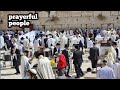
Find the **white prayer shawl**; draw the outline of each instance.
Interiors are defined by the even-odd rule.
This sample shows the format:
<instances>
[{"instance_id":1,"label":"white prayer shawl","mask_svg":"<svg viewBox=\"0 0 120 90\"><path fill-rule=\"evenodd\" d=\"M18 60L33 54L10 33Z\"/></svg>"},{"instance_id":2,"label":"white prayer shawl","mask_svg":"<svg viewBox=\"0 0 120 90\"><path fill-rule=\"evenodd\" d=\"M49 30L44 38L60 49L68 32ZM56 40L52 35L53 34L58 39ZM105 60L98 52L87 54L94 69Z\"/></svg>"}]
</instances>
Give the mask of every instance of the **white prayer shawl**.
<instances>
[{"instance_id":1,"label":"white prayer shawl","mask_svg":"<svg viewBox=\"0 0 120 90\"><path fill-rule=\"evenodd\" d=\"M70 35L73 35L73 30L70 30Z\"/></svg>"},{"instance_id":2,"label":"white prayer shawl","mask_svg":"<svg viewBox=\"0 0 120 90\"><path fill-rule=\"evenodd\" d=\"M100 56L102 52L101 51L101 46L98 42L96 45L96 46L99 50L99 54Z\"/></svg>"},{"instance_id":3,"label":"white prayer shawl","mask_svg":"<svg viewBox=\"0 0 120 90\"><path fill-rule=\"evenodd\" d=\"M25 39L23 43L24 46L26 50L28 50L29 44L29 40L27 39Z\"/></svg>"},{"instance_id":4,"label":"white prayer shawl","mask_svg":"<svg viewBox=\"0 0 120 90\"><path fill-rule=\"evenodd\" d=\"M49 33L49 29L46 33L46 35L49 35L50 31Z\"/></svg>"},{"instance_id":5,"label":"white prayer shawl","mask_svg":"<svg viewBox=\"0 0 120 90\"><path fill-rule=\"evenodd\" d=\"M106 58L107 62L108 60L110 65L109 64L110 68L115 61L116 59L116 53L115 49L111 46L111 48L109 50L108 54Z\"/></svg>"},{"instance_id":6,"label":"white prayer shawl","mask_svg":"<svg viewBox=\"0 0 120 90\"><path fill-rule=\"evenodd\" d=\"M26 71L28 71L31 67L29 63L29 61L28 57L24 56L22 56L21 59L21 72L22 78L23 80L26 75Z\"/></svg>"},{"instance_id":7,"label":"white prayer shawl","mask_svg":"<svg viewBox=\"0 0 120 90\"><path fill-rule=\"evenodd\" d=\"M55 79L55 75L54 74L51 66L50 61L47 57L43 57L39 59L37 69L37 75L38 79Z\"/></svg>"},{"instance_id":8,"label":"white prayer shawl","mask_svg":"<svg viewBox=\"0 0 120 90\"><path fill-rule=\"evenodd\" d=\"M93 29L91 29L90 32L93 33Z\"/></svg>"},{"instance_id":9,"label":"white prayer shawl","mask_svg":"<svg viewBox=\"0 0 120 90\"><path fill-rule=\"evenodd\" d=\"M53 35L56 35L58 33L55 31L53 31Z\"/></svg>"},{"instance_id":10,"label":"white prayer shawl","mask_svg":"<svg viewBox=\"0 0 120 90\"><path fill-rule=\"evenodd\" d=\"M119 68L120 64L118 63L113 64L113 68L112 66L116 79L120 79L120 69L119 71L120 67Z\"/></svg>"},{"instance_id":11,"label":"white prayer shawl","mask_svg":"<svg viewBox=\"0 0 120 90\"><path fill-rule=\"evenodd\" d=\"M12 44L14 45L17 50L19 47L17 43Z\"/></svg>"},{"instance_id":12,"label":"white prayer shawl","mask_svg":"<svg viewBox=\"0 0 120 90\"><path fill-rule=\"evenodd\" d=\"M93 43L91 39L90 41L90 38L88 38L87 43L87 48L89 48L93 47Z\"/></svg>"},{"instance_id":13,"label":"white prayer shawl","mask_svg":"<svg viewBox=\"0 0 120 90\"><path fill-rule=\"evenodd\" d=\"M111 36L111 31L107 31L107 34L110 38Z\"/></svg>"},{"instance_id":14,"label":"white prayer shawl","mask_svg":"<svg viewBox=\"0 0 120 90\"><path fill-rule=\"evenodd\" d=\"M103 36L102 38L101 35L97 35L95 38L96 41L98 42L102 40L103 40Z\"/></svg>"},{"instance_id":15,"label":"white prayer shawl","mask_svg":"<svg viewBox=\"0 0 120 90\"><path fill-rule=\"evenodd\" d=\"M107 62L108 67L112 68L113 64L115 61L111 52L109 53L108 53L107 57L105 59L108 63Z\"/></svg>"},{"instance_id":16,"label":"white prayer shawl","mask_svg":"<svg viewBox=\"0 0 120 90\"><path fill-rule=\"evenodd\" d=\"M74 38L75 37L71 36L69 38L69 44L71 48L73 46Z\"/></svg>"},{"instance_id":17,"label":"white prayer shawl","mask_svg":"<svg viewBox=\"0 0 120 90\"><path fill-rule=\"evenodd\" d=\"M116 32L117 31L113 30L113 34L116 34Z\"/></svg>"},{"instance_id":18,"label":"white prayer shawl","mask_svg":"<svg viewBox=\"0 0 120 90\"><path fill-rule=\"evenodd\" d=\"M52 56L54 53L54 46L51 46Z\"/></svg>"},{"instance_id":19,"label":"white prayer shawl","mask_svg":"<svg viewBox=\"0 0 120 90\"><path fill-rule=\"evenodd\" d=\"M107 30L103 30L103 34L104 36L107 35Z\"/></svg>"},{"instance_id":20,"label":"white prayer shawl","mask_svg":"<svg viewBox=\"0 0 120 90\"><path fill-rule=\"evenodd\" d=\"M34 46L32 41L31 43L30 41L29 46L29 47L33 47Z\"/></svg>"},{"instance_id":21,"label":"white prayer shawl","mask_svg":"<svg viewBox=\"0 0 120 90\"><path fill-rule=\"evenodd\" d=\"M55 35L54 38L55 36L55 42L56 44L60 42L60 41L59 37Z\"/></svg>"},{"instance_id":22,"label":"white prayer shawl","mask_svg":"<svg viewBox=\"0 0 120 90\"><path fill-rule=\"evenodd\" d=\"M69 43L68 42L68 40L66 36L64 34L60 41L60 49L63 50L65 46L65 44Z\"/></svg>"},{"instance_id":23,"label":"white prayer shawl","mask_svg":"<svg viewBox=\"0 0 120 90\"><path fill-rule=\"evenodd\" d=\"M118 49L118 58L120 58L120 48L116 48Z\"/></svg>"},{"instance_id":24,"label":"white prayer shawl","mask_svg":"<svg viewBox=\"0 0 120 90\"><path fill-rule=\"evenodd\" d=\"M76 44L80 44L79 43L81 39L79 36L77 39L77 36L75 42L76 40Z\"/></svg>"},{"instance_id":25,"label":"white prayer shawl","mask_svg":"<svg viewBox=\"0 0 120 90\"><path fill-rule=\"evenodd\" d=\"M51 43L54 47L55 45L55 39L51 38L49 38L48 41L48 47L51 47Z\"/></svg>"},{"instance_id":26,"label":"white prayer shawl","mask_svg":"<svg viewBox=\"0 0 120 90\"><path fill-rule=\"evenodd\" d=\"M114 41L116 40L117 35L113 34L115 35L111 35L111 39Z\"/></svg>"},{"instance_id":27,"label":"white prayer shawl","mask_svg":"<svg viewBox=\"0 0 120 90\"><path fill-rule=\"evenodd\" d=\"M4 46L5 45L3 36L0 36L0 48L3 48Z\"/></svg>"},{"instance_id":28,"label":"white prayer shawl","mask_svg":"<svg viewBox=\"0 0 120 90\"><path fill-rule=\"evenodd\" d=\"M118 47L120 47L120 39L119 39L115 42L117 42Z\"/></svg>"},{"instance_id":29,"label":"white prayer shawl","mask_svg":"<svg viewBox=\"0 0 120 90\"><path fill-rule=\"evenodd\" d=\"M116 50L112 47L114 46L111 46L112 54L115 61L117 56Z\"/></svg>"},{"instance_id":30,"label":"white prayer shawl","mask_svg":"<svg viewBox=\"0 0 120 90\"><path fill-rule=\"evenodd\" d=\"M34 45L34 51L38 51L39 49L39 40L37 40L39 39L35 40Z\"/></svg>"}]
</instances>

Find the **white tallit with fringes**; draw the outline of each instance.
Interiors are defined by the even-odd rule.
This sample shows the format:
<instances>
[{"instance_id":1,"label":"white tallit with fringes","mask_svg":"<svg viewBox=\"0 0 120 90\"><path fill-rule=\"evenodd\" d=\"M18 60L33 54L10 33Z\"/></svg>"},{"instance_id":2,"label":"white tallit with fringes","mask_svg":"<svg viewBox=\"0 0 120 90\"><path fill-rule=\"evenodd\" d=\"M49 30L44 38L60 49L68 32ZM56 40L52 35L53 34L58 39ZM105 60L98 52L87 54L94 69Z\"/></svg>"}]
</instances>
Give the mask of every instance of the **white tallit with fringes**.
<instances>
[{"instance_id":1,"label":"white tallit with fringes","mask_svg":"<svg viewBox=\"0 0 120 90\"><path fill-rule=\"evenodd\" d=\"M50 61L47 57L42 57L44 56L40 57L39 61L38 62L37 71L37 75L38 79L55 79L55 77L51 66Z\"/></svg>"}]
</instances>

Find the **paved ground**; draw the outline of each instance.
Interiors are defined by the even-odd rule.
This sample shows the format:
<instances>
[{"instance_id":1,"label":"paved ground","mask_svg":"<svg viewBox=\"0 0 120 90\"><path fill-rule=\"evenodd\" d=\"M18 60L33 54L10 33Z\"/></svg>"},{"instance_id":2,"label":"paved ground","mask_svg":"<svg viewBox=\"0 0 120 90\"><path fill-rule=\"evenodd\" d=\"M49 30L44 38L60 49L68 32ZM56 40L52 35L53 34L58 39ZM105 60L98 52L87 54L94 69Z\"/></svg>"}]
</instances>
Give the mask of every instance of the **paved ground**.
<instances>
[{"instance_id":1,"label":"paved ground","mask_svg":"<svg viewBox=\"0 0 120 90\"><path fill-rule=\"evenodd\" d=\"M10 66L10 62L5 62L7 63L7 67L2 69L1 72L1 78L4 79L21 79L21 75L15 75L14 72L15 74L15 69L11 68ZM87 51L83 56L84 61L82 65L82 70L85 72L88 67L91 67L91 62L87 59L88 55ZM71 70L70 74L72 77L73 79L76 75L75 73L74 70ZM92 74L93 77L96 77L96 74ZM73 65L71 69L74 69ZM82 79L84 79L84 77L79 78ZM90 77L91 77L91 76L90 75Z\"/></svg>"}]
</instances>

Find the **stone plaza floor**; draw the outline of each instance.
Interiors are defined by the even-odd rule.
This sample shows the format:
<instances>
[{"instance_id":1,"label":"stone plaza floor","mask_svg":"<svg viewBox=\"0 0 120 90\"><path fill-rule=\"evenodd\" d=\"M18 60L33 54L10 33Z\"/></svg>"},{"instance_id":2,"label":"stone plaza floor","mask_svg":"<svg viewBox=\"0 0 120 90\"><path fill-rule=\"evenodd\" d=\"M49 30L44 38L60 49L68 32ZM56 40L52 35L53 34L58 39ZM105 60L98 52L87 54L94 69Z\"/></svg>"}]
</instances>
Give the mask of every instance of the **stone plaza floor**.
<instances>
[{"instance_id":1,"label":"stone plaza floor","mask_svg":"<svg viewBox=\"0 0 120 90\"><path fill-rule=\"evenodd\" d=\"M1 79L22 79L21 75L15 75L14 72L15 74L15 69L10 67L10 61L6 62L6 64L7 66L2 69L1 72ZM87 54L89 53L85 51L85 52L83 56L84 61L81 68L82 68L83 72L86 72L86 69L90 67L91 69L91 64L90 59L89 61L87 57L90 56ZM74 66L71 66L70 75L72 76L71 79L75 79L73 78L77 75L76 74L74 71ZM92 74L92 77L96 77L96 74ZM84 79L84 76L80 78L80 79ZM71 65L73 65L72 63ZM90 77L91 77L91 76L90 75Z\"/></svg>"}]
</instances>

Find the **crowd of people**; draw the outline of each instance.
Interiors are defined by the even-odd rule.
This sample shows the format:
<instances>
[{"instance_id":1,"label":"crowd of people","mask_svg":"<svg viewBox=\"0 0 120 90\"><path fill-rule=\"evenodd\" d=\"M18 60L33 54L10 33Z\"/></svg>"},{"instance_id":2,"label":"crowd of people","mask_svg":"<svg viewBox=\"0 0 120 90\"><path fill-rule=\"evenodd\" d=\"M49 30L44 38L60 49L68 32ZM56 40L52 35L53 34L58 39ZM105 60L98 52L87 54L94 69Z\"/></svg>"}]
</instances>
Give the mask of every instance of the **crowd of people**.
<instances>
[{"instance_id":1,"label":"crowd of people","mask_svg":"<svg viewBox=\"0 0 120 90\"><path fill-rule=\"evenodd\" d=\"M97 75L96 74L96 78L101 79L119 79L120 77L120 62L119 64L120 56L120 30L118 29L111 29L105 30L97 29L93 29L87 30L89 29L82 30L84 29L79 29L71 30L73 29L67 30L61 30L61 31L54 29L56 30L49 31L51 30L43 30L39 32L36 33L32 38L31 40L29 36L24 36L25 34L30 32L16 31L18 32L12 31L0 32L0 49L3 50L9 51L10 50L11 59L14 65L10 68L15 68L16 72L14 73L17 75L21 74L23 80L24 79L55 79L57 73L57 78L60 79L66 79L68 76L70 79L70 67L71 69L70 61L72 60L76 74L75 78L79 78L85 76L86 76L81 67L84 60L83 58L84 52L85 54L84 49L88 49L89 54L88 58L91 62L91 68L88 67L87 72L91 72L95 71ZM106 57L101 60L100 59L101 55L103 52L101 48L102 43L106 43L108 47L110 47L111 48L107 51L106 52L105 56ZM32 62L34 58L38 59L37 63L33 66L32 67ZM44 50L49 48L49 50L47 54L45 54ZM99 64L101 68L97 70L99 60L101 61Z\"/></svg>"}]
</instances>

